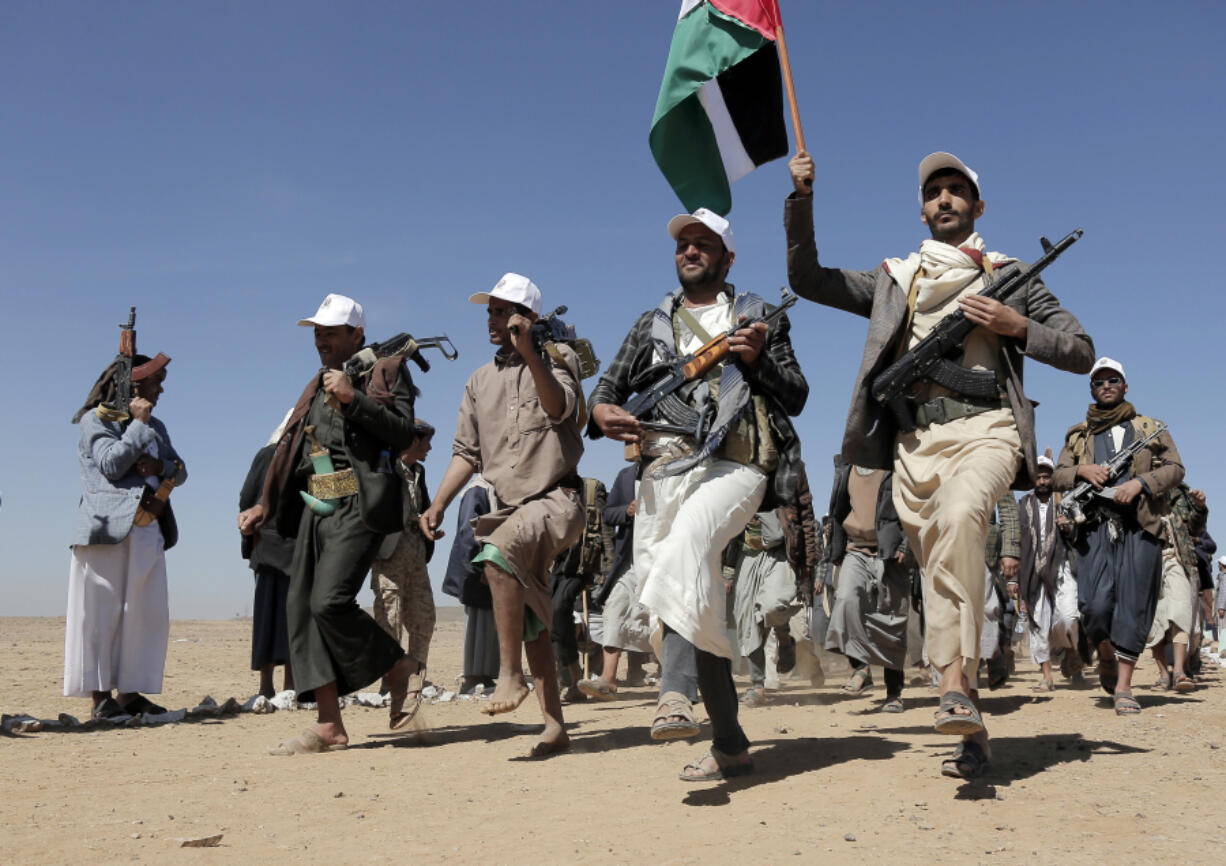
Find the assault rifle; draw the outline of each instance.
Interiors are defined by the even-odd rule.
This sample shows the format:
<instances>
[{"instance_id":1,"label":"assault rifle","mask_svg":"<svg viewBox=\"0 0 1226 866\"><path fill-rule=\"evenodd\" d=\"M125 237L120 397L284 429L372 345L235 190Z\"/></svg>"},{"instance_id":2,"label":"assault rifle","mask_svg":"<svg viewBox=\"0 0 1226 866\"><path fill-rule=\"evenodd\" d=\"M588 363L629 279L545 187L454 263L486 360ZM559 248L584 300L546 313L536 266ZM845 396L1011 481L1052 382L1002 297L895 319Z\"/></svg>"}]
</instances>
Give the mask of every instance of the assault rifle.
<instances>
[{"instance_id":1,"label":"assault rifle","mask_svg":"<svg viewBox=\"0 0 1226 866\"><path fill-rule=\"evenodd\" d=\"M1107 483L1101 491L1088 481L1081 481L1062 499L1057 507L1057 513L1068 521L1069 528L1065 533L1073 538L1077 531L1088 520L1087 508L1092 508L1095 496L1109 495L1108 490L1122 475L1138 452L1149 445L1167 430L1167 426L1159 422L1157 428L1151 434L1135 439L1109 460L1102 464L1108 471ZM1092 441L1087 436L1087 447L1092 447Z\"/></svg>"},{"instance_id":2,"label":"assault rifle","mask_svg":"<svg viewBox=\"0 0 1226 866\"><path fill-rule=\"evenodd\" d=\"M770 324L798 301L798 296L784 288L781 291L781 303L765 315L735 324L729 330L713 337L691 354L655 365L646 372L661 368L667 372L623 405L623 410L636 417L640 417L648 413L687 382L691 381L703 375L730 354L729 338L738 331L760 322ZM647 423L643 426L652 429L696 435L702 431L678 428L674 425Z\"/></svg>"},{"instance_id":3,"label":"assault rifle","mask_svg":"<svg viewBox=\"0 0 1226 866\"><path fill-rule=\"evenodd\" d=\"M537 352L553 355L552 347L561 342L571 347L578 359L580 379L586 379L596 374L599 370L601 362L596 356L589 339L577 337L575 327L564 322L560 316L568 312L568 306L562 305L551 312L539 317L530 327L530 335ZM512 334L518 334L518 325L509 328Z\"/></svg>"},{"instance_id":4,"label":"assault rifle","mask_svg":"<svg viewBox=\"0 0 1226 866\"><path fill-rule=\"evenodd\" d=\"M126 324L120 324L121 334L118 353L116 357L117 365L114 375L115 393L111 402L101 404L97 410L100 416L106 415L107 419L120 422L125 421L130 417L129 406L133 393L132 373L135 350L135 306L131 306L129 314L129 318Z\"/></svg>"},{"instance_id":5,"label":"assault rifle","mask_svg":"<svg viewBox=\"0 0 1226 866\"><path fill-rule=\"evenodd\" d=\"M458 356L458 352L447 335L424 338L413 338L410 334L402 332L384 341L365 346L343 364L342 370L352 384L357 385L361 379L369 375L375 364L380 359L398 356L412 360L424 372L430 371L430 363L421 355L420 350L427 348L437 348L447 360L454 361ZM339 410L339 402L329 395L326 402L335 410Z\"/></svg>"},{"instance_id":6,"label":"assault rifle","mask_svg":"<svg viewBox=\"0 0 1226 866\"><path fill-rule=\"evenodd\" d=\"M970 369L949 359L961 351L963 340L977 325L970 321L962 310L958 309L941 320L926 337L876 377L872 384L872 397L880 404L889 408L896 419L900 432L913 432L917 427L905 393L914 383L924 377L969 398L992 399L999 395L995 375L990 372ZM1053 262L1062 253L1083 235L1083 230L1076 229L1054 245L1044 237L1039 238L1045 254L1025 271L1015 262L998 272L993 279L978 295L1003 302Z\"/></svg>"}]
</instances>

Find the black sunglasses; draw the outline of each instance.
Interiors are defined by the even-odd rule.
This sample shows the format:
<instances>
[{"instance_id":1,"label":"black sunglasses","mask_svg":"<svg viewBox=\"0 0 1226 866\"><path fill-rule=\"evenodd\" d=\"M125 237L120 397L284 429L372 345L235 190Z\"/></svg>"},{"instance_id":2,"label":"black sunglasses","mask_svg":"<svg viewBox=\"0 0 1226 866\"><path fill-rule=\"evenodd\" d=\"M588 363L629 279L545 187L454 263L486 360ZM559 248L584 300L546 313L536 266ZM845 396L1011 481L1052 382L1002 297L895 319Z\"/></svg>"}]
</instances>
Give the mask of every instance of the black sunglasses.
<instances>
[{"instance_id":1,"label":"black sunglasses","mask_svg":"<svg viewBox=\"0 0 1226 866\"><path fill-rule=\"evenodd\" d=\"M1113 376L1103 379L1092 379L1091 384L1092 388L1097 388L1101 387L1105 384L1118 385L1123 382L1123 378L1119 376Z\"/></svg>"}]
</instances>

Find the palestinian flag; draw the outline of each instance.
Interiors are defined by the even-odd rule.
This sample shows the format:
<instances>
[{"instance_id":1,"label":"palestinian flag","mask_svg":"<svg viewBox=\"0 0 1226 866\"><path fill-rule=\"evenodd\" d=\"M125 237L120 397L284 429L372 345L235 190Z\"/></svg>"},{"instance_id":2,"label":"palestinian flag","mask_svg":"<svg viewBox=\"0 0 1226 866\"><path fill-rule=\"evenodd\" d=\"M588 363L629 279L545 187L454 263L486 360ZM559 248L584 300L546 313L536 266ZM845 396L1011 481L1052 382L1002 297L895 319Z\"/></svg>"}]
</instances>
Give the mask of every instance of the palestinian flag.
<instances>
[{"instance_id":1,"label":"palestinian flag","mask_svg":"<svg viewBox=\"0 0 1226 866\"><path fill-rule=\"evenodd\" d=\"M683 0L649 136L649 145L658 166L688 211L704 207L725 215L732 207L729 184L762 164L789 152L784 120L781 74L775 38L779 15L778 0Z\"/></svg>"}]
</instances>

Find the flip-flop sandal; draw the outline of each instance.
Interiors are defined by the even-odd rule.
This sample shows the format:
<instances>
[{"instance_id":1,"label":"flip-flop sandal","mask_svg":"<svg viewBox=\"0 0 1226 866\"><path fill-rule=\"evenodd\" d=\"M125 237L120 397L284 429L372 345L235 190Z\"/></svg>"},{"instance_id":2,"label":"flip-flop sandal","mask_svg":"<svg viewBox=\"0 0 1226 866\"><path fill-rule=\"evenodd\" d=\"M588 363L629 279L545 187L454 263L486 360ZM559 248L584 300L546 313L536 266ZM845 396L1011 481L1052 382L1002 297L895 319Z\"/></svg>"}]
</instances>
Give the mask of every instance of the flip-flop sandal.
<instances>
[{"instance_id":1,"label":"flip-flop sandal","mask_svg":"<svg viewBox=\"0 0 1226 866\"><path fill-rule=\"evenodd\" d=\"M692 707L687 697L679 692L666 692L660 696L655 717L651 726L650 735L653 740L662 740L683 739L697 736L701 731L693 715Z\"/></svg>"},{"instance_id":2,"label":"flip-flop sandal","mask_svg":"<svg viewBox=\"0 0 1226 866\"><path fill-rule=\"evenodd\" d=\"M423 669L409 676L401 692L393 688L389 711L389 730L399 730L409 724L416 716L422 705L422 693L425 683Z\"/></svg>"},{"instance_id":3,"label":"flip-flop sandal","mask_svg":"<svg viewBox=\"0 0 1226 866\"><path fill-rule=\"evenodd\" d=\"M715 781L737 777L752 773L754 769L753 761L737 762L730 756L711 746L707 752L698 759L686 765L678 776L682 781L695 782ZM708 756L716 762L716 770L707 770L703 768L702 763ZM691 770L698 771L690 774Z\"/></svg>"},{"instance_id":4,"label":"flip-flop sandal","mask_svg":"<svg viewBox=\"0 0 1226 866\"><path fill-rule=\"evenodd\" d=\"M989 761L981 745L975 741L963 741L958 746L951 757L944 760L941 766L941 772L943 776L970 780L977 777L983 773Z\"/></svg>"},{"instance_id":5,"label":"flip-flop sandal","mask_svg":"<svg viewBox=\"0 0 1226 866\"><path fill-rule=\"evenodd\" d=\"M576 688L584 695L600 701L613 701L617 699L617 687L606 684L602 679L596 678L580 679Z\"/></svg>"},{"instance_id":6,"label":"flip-flop sandal","mask_svg":"<svg viewBox=\"0 0 1226 866\"><path fill-rule=\"evenodd\" d=\"M871 672L867 666L866 667L855 670L849 679L841 688L842 692L849 695L859 695L869 690L873 684Z\"/></svg>"},{"instance_id":7,"label":"flip-flop sandal","mask_svg":"<svg viewBox=\"0 0 1226 866\"><path fill-rule=\"evenodd\" d=\"M972 735L984 730L982 719L978 710L969 696L957 691L950 691L942 695L939 706L934 718L934 727L937 733L951 735ZM963 713L955 712L956 707L970 711Z\"/></svg>"},{"instance_id":8,"label":"flip-flop sandal","mask_svg":"<svg viewBox=\"0 0 1226 866\"><path fill-rule=\"evenodd\" d=\"M1051 680L1041 680L1032 690L1036 692L1050 692L1055 690L1054 682Z\"/></svg>"},{"instance_id":9,"label":"flip-flop sandal","mask_svg":"<svg viewBox=\"0 0 1226 866\"><path fill-rule=\"evenodd\" d=\"M1122 716L1139 714L1142 710L1141 706L1131 693L1125 693L1114 694L1112 699L1114 708L1116 714Z\"/></svg>"},{"instance_id":10,"label":"flip-flop sandal","mask_svg":"<svg viewBox=\"0 0 1226 866\"><path fill-rule=\"evenodd\" d=\"M904 710L904 705L901 697L891 697L880 707L880 711L888 713L902 713Z\"/></svg>"},{"instance_id":11,"label":"flip-flop sandal","mask_svg":"<svg viewBox=\"0 0 1226 866\"><path fill-rule=\"evenodd\" d=\"M311 729L307 729L297 737L268 750L268 754L276 756L290 756L298 754L308 754L341 751L347 749L347 744L328 744L318 733Z\"/></svg>"}]
</instances>

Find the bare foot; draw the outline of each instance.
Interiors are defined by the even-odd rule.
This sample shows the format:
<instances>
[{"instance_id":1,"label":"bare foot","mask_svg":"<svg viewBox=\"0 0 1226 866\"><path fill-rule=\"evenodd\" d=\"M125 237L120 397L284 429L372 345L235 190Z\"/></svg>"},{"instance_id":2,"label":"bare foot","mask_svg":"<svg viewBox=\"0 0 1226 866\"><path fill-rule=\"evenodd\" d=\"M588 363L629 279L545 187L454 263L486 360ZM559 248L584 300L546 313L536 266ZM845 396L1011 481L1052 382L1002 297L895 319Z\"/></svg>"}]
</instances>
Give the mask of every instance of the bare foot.
<instances>
[{"instance_id":1,"label":"bare foot","mask_svg":"<svg viewBox=\"0 0 1226 866\"><path fill-rule=\"evenodd\" d=\"M347 733L342 724L332 723L317 723L311 728L327 746L347 746L349 741Z\"/></svg>"},{"instance_id":2,"label":"bare foot","mask_svg":"<svg viewBox=\"0 0 1226 866\"><path fill-rule=\"evenodd\" d=\"M488 703L480 708L480 712L491 716L511 712L518 708L530 694L524 678L520 675L512 678L500 678L497 682L494 692L491 696Z\"/></svg>"},{"instance_id":3,"label":"bare foot","mask_svg":"<svg viewBox=\"0 0 1226 866\"><path fill-rule=\"evenodd\" d=\"M540 740L530 750L528 757L535 758L542 758L568 751L571 741L565 731L560 729L552 733L547 725L546 731Z\"/></svg>"}]
</instances>

